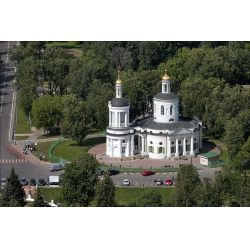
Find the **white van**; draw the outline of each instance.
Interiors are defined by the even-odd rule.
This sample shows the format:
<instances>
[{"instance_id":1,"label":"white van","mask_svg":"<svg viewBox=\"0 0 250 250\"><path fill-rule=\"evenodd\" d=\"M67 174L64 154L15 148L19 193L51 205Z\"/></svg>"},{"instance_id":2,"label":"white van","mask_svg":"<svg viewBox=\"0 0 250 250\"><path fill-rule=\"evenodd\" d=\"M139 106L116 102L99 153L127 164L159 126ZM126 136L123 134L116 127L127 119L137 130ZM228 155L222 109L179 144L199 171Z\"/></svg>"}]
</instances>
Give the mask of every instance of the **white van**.
<instances>
[{"instance_id":1,"label":"white van","mask_svg":"<svg viewBox=\"0 0 250 250\"><path fill-rule=\"evenodd\" d=\"M64 169L63 168L63 166L62 165L58 163L53 163L55 164L50 164L49 169L51 171L56 171Z\"/></svg>"},{"instance_id":2,"label":"white van","mask_svg":"<svg viewBox=\"0 0 250 250\"><path fill-rule=\"evenodd\" d=\"M59 178L59 176L49 176L47 180L47 183L48 187L60 187Z\"/></svg>"}]
</instances>

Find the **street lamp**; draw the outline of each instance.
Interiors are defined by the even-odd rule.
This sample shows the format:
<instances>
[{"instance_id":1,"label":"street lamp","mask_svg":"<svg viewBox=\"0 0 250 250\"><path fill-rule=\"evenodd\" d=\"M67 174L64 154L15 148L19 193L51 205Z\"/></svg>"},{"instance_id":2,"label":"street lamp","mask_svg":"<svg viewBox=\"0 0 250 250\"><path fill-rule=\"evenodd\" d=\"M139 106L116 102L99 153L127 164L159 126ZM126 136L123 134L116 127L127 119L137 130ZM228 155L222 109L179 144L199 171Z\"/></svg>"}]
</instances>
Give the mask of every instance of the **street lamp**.
<instances>
[{"instance_id":1,"label":"street lamp","mask_svg":"<svg viewBox=\"0 0 250 250\"><path fill-rule=\"evenodd\" d=\"M130 190L131 188L131 157L130 159Z\"/></svg>"}]
</instances>

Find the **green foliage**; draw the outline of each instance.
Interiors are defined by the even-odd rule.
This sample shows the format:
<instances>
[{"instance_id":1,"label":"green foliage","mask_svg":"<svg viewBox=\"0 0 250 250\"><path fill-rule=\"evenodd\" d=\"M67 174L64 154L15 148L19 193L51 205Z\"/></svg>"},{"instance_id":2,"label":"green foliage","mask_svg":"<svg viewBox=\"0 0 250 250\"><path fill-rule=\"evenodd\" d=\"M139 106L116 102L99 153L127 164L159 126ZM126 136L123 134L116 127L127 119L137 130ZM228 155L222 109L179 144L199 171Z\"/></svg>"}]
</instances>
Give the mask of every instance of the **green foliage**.
<instances>
[{"instance_id":1,"label":"green foliage","mask_svg":"<svg viewBox=\"0 0 250 250\"><path fill-rule=\"evenodd\" d=\"M84 103L81 98L76 97L76 95L72 94L70 94L63 97L63 102L64 108L62 113L63 115L63 119L60 124L60 128L62 135L66 138L71 138L77 141L80 145L81 147L83 139L86 137L87 133L87 129L86 125L88 124L88 118L87 109Z\"/></svg>"},{"instance_id":2,"label":"green foliage","mask_svg":"<svg viewBox=\"0 0 250 250\"><path fill-rule=\"evenodd\" d=\"M67 205L76 206L77 203L81 206L88 206L93 201L95 194L95 187L98 181L98 173L99 163L94 157L94 156L85 152L81 154L74 160L70 164L66 164L64 169L65 171L61 177L60 185L62 186L62 199Z\"/></svg>"},{"instance_id":3,"label":"green foliage","mask_svg":"<svg viewBox=\"0 0 250 250\"><path fill-rule=\"evenodd\" d=\"M35 124L36 128L40 128L42 127L46 130L50 130L55 124L59 124L61 119L63 107L62 99L60 96L54 95L56 96L53 96L46 94L41 97L35 100L33 104L32 110L33 122Z\"/></svg>"},{"instance_id":4,"label":"green foliage","mask_svg":"<svg viewBox=\"0 0 250 250\"><path fill-rule=\"evenodd\" d=\"M95 197L93 203L94 206L99 207L113 207L117 206L117 203L115 199L115 188L112 180L109 175L110 174L105 174L103 179L98 181L98 182L95 188Z\"/></svg>"},{"instance_id":5,"label":"green foliage","mask_svg":"<svg viewBox=\"0 0 250 250\"><path fill-rule=\"evenodd\" d=\"M2 207L7 207L11 206L20 207L24 207L27 203L25 200L26 197L25 192L20 182L19 177L16 173L14 167L13 169L13 165L11 169L10 175L7 179L7 183L1 194L1 198L0 202Z\"/></svg>"},{"instance_id":6,"label":"green foliage","mask_svg":"<svg viewBox=\"0 0 250 250\"><path fill-rule=\"evenodd\" d=\"M175 187L175 191L174 192L171 200L171 204L172 206L189 207L197 206L197 201L199 198L200 193L198 191L199 185L199 176L197 170L193 165L189 164L185 165L183 165L177 175Z\"/></svg>"},{"instance_id":7,"label":"green foliage","mask_svg":"<svg viewBox=\"0 0 250 250\"><path fill-rule=\"evenodd\" d=\"M138 200L137 206L140 207L158 207L162 206L162 196L158 191L156 188L147 190L145 192L144 191ZM130 205L132 204L131 202Z\"/></svg>"},{"instance_id":8,"label":"green foliage","mask_svg":"<svg viewBox=\"0 0 250 250\"><path fill-rule=\"evenodd\" d=\"M33 207L47 207L48 205L49 204L45 202L43 197L42 196L40 188L39 187L36 191L35 197L34 200Z\"/></svg>"}]
</instances>

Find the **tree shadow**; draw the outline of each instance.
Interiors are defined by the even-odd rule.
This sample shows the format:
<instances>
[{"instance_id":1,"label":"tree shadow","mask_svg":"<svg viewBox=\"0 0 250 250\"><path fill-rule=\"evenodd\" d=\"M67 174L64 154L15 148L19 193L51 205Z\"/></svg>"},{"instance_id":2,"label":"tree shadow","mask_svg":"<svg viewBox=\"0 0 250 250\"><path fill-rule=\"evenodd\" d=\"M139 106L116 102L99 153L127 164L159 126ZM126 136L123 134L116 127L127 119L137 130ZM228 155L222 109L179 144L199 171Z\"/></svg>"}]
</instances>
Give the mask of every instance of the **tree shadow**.
<instances>
[{"instance_id":1,"label":"tree shadow","mask_svg":"<svg viewBox=\"0 0 250 250\"><path fill-rule=\"evenodd\" d=\"M92 146L97 144L101 144L106 142L106 137L96 137L94 138L87 138L83 140L82 146ZM73 143L68 146L80 146L80 145L76 143Z\"/></svg>"}]
</instances>

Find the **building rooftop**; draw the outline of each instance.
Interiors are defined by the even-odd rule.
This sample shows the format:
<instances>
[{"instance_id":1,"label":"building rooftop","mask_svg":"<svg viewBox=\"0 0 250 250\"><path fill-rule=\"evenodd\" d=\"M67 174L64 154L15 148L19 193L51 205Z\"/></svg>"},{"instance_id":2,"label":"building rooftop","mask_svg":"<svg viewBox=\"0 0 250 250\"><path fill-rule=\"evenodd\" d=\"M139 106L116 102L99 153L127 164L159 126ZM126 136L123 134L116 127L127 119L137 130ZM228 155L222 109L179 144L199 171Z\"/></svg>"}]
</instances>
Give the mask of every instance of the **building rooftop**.
<instances>
[{"instance_id":1,"label":"building rooftop","mask_svg":"<svg viewBox=\"0 0 250 250\"><path fill-rule=\"evenodd\" d=\"M220 156L220 154L215 152L208 152L210 153L200 154L200 156L207 158L211 158L216 156Z\"/></svg>"}]
</instances>

